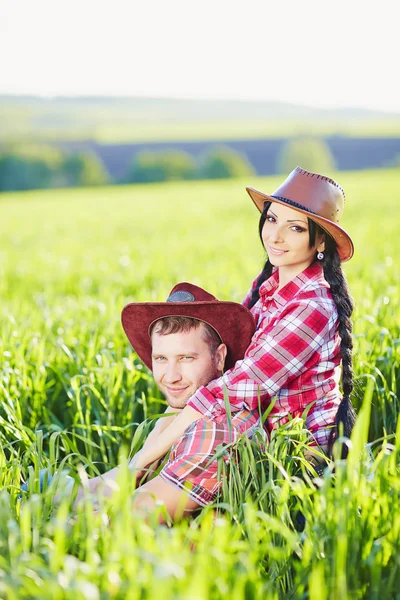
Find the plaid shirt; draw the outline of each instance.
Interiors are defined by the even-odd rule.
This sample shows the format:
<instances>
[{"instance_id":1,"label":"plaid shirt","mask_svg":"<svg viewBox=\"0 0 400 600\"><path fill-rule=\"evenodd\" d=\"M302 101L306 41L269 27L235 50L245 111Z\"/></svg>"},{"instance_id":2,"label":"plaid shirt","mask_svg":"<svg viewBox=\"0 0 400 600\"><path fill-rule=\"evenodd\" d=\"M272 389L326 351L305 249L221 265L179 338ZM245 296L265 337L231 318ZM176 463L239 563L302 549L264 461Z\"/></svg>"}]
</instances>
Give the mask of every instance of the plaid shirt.
<instances>
[{"instance_id":1,"label":"plaid shirt","mask_svg":"<svg viewBox=\"0 0 400 600\"><path fill-rule=\"evenodd\" d=\"M237 441L240 435L246 434L249 438L253 436L255 429L260 425L257 411L244 410L233 413L232 417L231 430L226 420L218 423L210 419L200 418L189 426L182 435L173 445L167 462L159 474L162 478L187 494L201 506L205 506L215 500L222 485L221 479L218 475L218 462L215 456L216 451L223 445L227 445ZM230 452L224 455L224 462L229 461Z\"/></svg>"},{"instance_id":2,"label":"plaid shirt","mask_svg":"<svg viewBox=\"0 0 400 600\"><path fill-rule=\"evenodd\" d=\"M326 445L341 398L338 385L340 377L340 340L337 329L338 323L337 310L320 264L314 263L281 289L277 290L279 282L277 269L260 287L260 298L251 310L257 324L257 329L243 359L221 377L198 389L187 403L197 411L217 422L225 419L224 387L228 393L232 412L246 408L250 410L257 409L260 401L263 412L273 399L274 404L265 424L269 432L278 424L284 424L291 417L302 416L307 408L306 426L313 435L315 444ZM256 284L256 279L244 302L248 306L252 290Z\"/></svg>"}]
</instances>

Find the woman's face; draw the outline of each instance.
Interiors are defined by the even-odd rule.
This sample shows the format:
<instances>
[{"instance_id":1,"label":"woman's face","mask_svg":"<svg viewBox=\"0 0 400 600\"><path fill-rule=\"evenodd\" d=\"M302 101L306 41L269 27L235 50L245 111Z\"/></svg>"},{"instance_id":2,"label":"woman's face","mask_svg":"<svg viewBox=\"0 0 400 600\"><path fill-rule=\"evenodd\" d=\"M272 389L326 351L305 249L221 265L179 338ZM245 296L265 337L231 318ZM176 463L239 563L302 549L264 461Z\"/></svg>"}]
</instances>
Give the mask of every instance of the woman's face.
<instances>
[{"instance_id":1,"label":"woman's face","mask_svg":"<svg viewBox=\"0 0 400 600\"><path fill-rule=\"evenodd\" d=\"M279 267L280 271L285 270L288 276L287 280L291 279L296 276L309 266L315 259L316 253L324 250L324 242L322 237L316 239L314 247L310 248L309 243L309 230L307 217L301 213L287 206L276 203L272 203L267 212L267 216L262 231L262 240L270 261L272 265Z\"/></svg>"}]
</instances>

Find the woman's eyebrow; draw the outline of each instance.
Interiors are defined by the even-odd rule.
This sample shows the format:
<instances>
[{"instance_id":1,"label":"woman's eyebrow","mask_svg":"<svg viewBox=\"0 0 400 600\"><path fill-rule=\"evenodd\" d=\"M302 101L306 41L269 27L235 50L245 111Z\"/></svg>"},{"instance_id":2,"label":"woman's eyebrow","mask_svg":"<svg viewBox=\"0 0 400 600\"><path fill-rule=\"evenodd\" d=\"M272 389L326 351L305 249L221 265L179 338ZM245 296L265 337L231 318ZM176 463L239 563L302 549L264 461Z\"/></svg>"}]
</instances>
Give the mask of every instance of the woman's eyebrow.
<instances>
[{"instance_id":1,"label":"woman's eyebrow","mask_svg":"<svg viewBox=\"0 0 400 600\"><path fill-rule=\"evenodd\" d=\"M293 222L300 222L304 224L308 224L306 220L296 219L293 220L288 220L286 221L290 223ZM270 214L276 218L278 218L276 214L270 209L269 209L267 213L267 217Z\"/></svg>"}]
</instances>

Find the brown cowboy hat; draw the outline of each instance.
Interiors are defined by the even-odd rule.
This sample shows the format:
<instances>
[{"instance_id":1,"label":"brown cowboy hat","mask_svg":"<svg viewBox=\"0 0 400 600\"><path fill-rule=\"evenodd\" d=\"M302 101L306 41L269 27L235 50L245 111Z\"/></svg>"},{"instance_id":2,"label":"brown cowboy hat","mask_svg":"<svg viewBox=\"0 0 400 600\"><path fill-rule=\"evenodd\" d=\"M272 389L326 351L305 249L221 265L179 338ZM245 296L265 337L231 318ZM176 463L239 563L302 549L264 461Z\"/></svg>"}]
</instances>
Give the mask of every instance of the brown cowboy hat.
<instances>
[{"instance_id":1,"label":"brown cowboy hat","mask_svg":"<svg viewBox=\"0 0 400 600\"><path fill-rule=\"evenodd\" d=\"M123 308L121 318L123 328L132 346L138 355L148 368L152 370L152 350L149 330L153 323L161 318L171 316L183 316L197 319L208 324L217 332L223 343L227 345L226 369L233 367L236 361L242 359L255 331L255 322L249 310L242 305L234 302L224 301L219 301L212 295L200 287L186 282L182 282L176 285L172 290L166 302L143 302L131 303Z\"/></svg>"},{"instance_id":2,"label":"brown cowboy hat","mask_svg":"<svg viewBox=\"0 0 400 600\"><path fill-rule=\"evenodd\" d=\"M304 214L317 223L335 240L341 261L345 262L353 256L354 250L353 242L345 230L338 225L343 212L345 197L343 188L335 181L325 176L307 171L297 166L282 184L270 195L261 192L251 187L246 187L247 191L260 212L262 212L265 202L268 201L290 206L299 212Z\"/></svg>"}]
</instances>

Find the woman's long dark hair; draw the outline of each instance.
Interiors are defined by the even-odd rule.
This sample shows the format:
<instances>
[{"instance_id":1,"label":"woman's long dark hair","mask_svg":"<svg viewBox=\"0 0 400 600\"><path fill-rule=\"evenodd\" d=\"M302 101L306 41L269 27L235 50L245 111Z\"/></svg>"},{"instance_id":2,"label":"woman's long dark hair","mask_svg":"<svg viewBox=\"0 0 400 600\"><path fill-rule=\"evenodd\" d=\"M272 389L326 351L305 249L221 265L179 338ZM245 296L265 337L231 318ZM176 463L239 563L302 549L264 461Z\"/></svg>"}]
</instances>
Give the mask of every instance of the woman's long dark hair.
<instances>
[{"instance_id":1,"label":"woman's long dark hair","mask_svg":"<svg viewBox=\"0 0 400 600\"><path fill-rule=\"evenodd\" d=\"M343 397L338 409L335 419L335 426L332 430L329 440L328 453L331 457L334 440L341 436L350 437L356 418L355 412L350 398L353 388L352 352L353 346L351 317L354 305L348 289L347 282L341 267L341 263L335 242L332 237L328 234L312 220L308 218L309 236L309 244L310 248L314 247L317 239L320 235L324 235L325 243L324 258L322 264L325 278L329 285L338 313L338 332L341 340L340 348L342 363L342 385ZM271 276L273 267L268 258L250 298L249 309L259 300L259 289L263 282ZM263 228L271 202L266 202L259 223L259 233L261 241ZM347 445L342 446L342 457L346 458L348 450Z\"/></svg>"}]
</instances>

